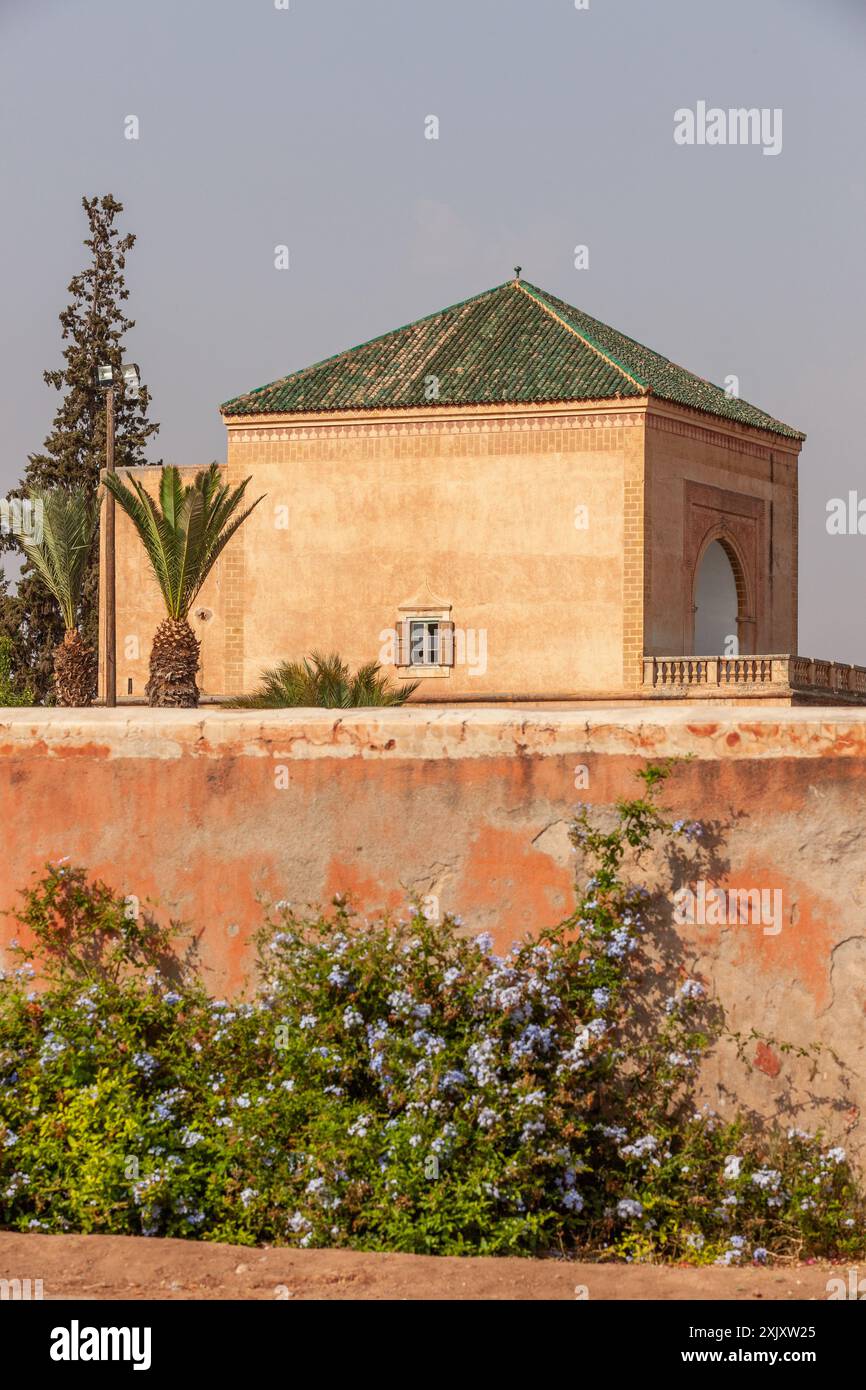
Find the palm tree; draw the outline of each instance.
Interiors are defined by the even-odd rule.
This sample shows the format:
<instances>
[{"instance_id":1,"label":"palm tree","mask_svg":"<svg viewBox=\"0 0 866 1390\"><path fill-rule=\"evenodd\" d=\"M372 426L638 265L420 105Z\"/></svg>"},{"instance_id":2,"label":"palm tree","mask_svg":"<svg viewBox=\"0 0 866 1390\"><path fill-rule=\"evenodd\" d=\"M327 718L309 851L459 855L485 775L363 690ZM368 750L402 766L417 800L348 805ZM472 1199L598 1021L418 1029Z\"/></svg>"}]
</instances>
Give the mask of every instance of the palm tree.
<instances>
[{"instance_id":1,"label":"palm tree","mask_svg":"<svg viewBox=\"0 0 866 1390\"><path fill-rule=\"evenodd\" d=\"M214 463L196 474L193 484L183 485L178 468L171 466L162 468L157 502L136 478L128 473L131 488L111 473L104 478L107 487L135 526L163 595L167 614L156 631L150 657L150 678L144 690L152 707L197 707L199 694L196 678L199 662L199 642L187 620L189 611L220 552L263 497L237 515L250 477L233 489L221 482L219 465Z\"/></svg>"},{"instance_id":2,"label":"palm tree","mask_svg":"<svg viewBox=\"0 0 866 1390\"><path fill-rule=\"evenodd\" d=\"M326 657L314 651L309 659L294 663L284 661L262 673L260 690L250 695L239 697L229 702L231 707L252 709L293 707L348 708L371 706L392 706L404 704L418 686L418 681L394 687L387 678L379 675L380 668L377 662L366 663L352 676L346 663L336 653Z\"/></svg>"},{"instance_id":3,"label":"palm tree","mask_svg":"<svg viewBox=\"0 0 866 1390\"><path fill-rule=\"evenodd\" d=\"M53 658L55 691L58 703L63 706L89 706L95 692L97 658L93 647L83 639L78 627L83 581L98 522L98 501L88 489L33 489L29 495L41 534L38 539L19 536L19 542L39 578L59 606L65 630L63 639L55 649Z\"/></svg>"}]
</instances>

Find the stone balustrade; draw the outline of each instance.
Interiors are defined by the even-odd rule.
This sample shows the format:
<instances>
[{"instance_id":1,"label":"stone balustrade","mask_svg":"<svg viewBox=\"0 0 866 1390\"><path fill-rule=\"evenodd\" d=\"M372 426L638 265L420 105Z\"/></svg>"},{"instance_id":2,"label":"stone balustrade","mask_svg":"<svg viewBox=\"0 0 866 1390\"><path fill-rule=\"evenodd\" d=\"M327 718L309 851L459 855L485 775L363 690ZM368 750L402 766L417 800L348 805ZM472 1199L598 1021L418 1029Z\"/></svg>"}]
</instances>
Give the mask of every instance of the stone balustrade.
<instances>
[{"instance_id":1,"label":"stone balustrade","mask_svg":"<svg viewBox=\"0 0 866 1390\"><path fill-rule=\"evenodd\" d=\"M792 654L768 654L735 657L713 656L645 656L643 664L643 687L659 698L755 698L780 699L793 703L866 704L866 667L813 659Z\"/></svg>"}]
</instances>

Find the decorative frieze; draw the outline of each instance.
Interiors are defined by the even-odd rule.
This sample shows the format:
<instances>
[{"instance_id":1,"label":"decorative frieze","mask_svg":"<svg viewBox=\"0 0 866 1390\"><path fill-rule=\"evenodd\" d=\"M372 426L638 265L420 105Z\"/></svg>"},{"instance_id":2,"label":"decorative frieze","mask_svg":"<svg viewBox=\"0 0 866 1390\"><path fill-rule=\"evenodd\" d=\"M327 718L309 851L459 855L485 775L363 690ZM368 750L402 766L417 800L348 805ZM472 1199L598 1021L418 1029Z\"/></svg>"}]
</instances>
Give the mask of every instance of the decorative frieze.
<instances>
[{"instance_id":1,"label":"decorative frieze","mask_svg":"<svg viewBox=\"0 0 866 1390\"><path fill-rule=\"evenodd\" d=\"M555 430L589 432L602 430L635 428L642 425L645 417L643 410L623 410L562 415L543 413L531 416L505 414L500 415L464 418L457 416L441 418L352 422L341 421L287 425L283 420L270 425L262 418L255 426L227 423L230 438L237 443L271 442L303 442L322 439L381 438L472 435L527 434Z\"/></svg>"},{"instance_id":2,"label":"decorative frieze","mask_svg":"<svg viewBox=\"0 0 866 1390\"><path fill-rule=\"evenodd\" d=\"M786 438L767 435L765 444L754 437L755 433L744 428L742 433L734 423L724 428L716 428L700 422L703 417L692 419L676 415L648 410L645 417L647 428L746 454L767 461L772 458L778 462L795 463L799 452L799 442Z\"/></svg>"}]
</instances>

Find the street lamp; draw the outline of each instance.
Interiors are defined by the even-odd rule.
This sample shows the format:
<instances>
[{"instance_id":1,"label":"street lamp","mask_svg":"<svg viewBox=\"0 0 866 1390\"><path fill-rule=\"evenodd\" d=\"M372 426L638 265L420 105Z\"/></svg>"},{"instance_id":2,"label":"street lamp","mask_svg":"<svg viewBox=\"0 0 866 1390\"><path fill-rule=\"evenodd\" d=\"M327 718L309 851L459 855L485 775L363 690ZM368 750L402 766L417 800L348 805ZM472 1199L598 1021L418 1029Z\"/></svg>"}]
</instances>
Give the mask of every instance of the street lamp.
<instances>
[{"instance_id":1,"label":"street lamp","mask_svg":"<svg viewBox=\"0 0 866 1390\"><path fill-rule=\"evenodd\" d=\"M112 708L116 707L116 593L115 570L115 501L112 493L108 490L106 500L104 541L105 545L105 622L104 643L105 705ZM115 473L115 368L109 363L99 363L95 370L96 384L106 395L106 474ZM137 364L129 364L121 369L122 388L131 395L137 395L141 381Z\"/></svg>"},{"instance_id":2,"label":"street lamp","mask_svg":"<svg viewBox=\"0 0 866 1390\"><path fill-rule=\"evenodd\" d=\"M127 393L133 397L137 397L140 385L140 378L139 369L136 364L129 364L122 368L122 377Z\"/></svg>"}]
</instances>

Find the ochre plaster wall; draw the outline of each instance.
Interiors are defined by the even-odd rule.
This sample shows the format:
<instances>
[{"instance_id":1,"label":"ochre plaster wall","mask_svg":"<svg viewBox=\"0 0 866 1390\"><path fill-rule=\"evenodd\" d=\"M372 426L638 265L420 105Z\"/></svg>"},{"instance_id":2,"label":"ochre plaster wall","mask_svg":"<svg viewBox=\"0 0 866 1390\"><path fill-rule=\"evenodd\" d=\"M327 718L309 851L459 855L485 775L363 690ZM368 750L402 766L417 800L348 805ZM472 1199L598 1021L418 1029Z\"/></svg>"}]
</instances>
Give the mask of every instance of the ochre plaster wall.
<instances>
[{"instance_id":1,"label":"ochre plaster wall","mask_svg":"<svg viewBox=\"0 0 866 1390\"><path fill-rule=\"evenodd\" d=\"M0 802L3 806L0 908L8 909L48 859L84 864L120 893L151 901L158 915L186 921L198 930L209 987L216 993L239 990L252 963L250 936L263 917L258 895L303 906L347 891L362 909L402 908L412 893L437 897L442 910L461 914L464 932L491 931L498 946L563 919L571 907L574 865L567 829L577 807L589 800L605 816L617 798L635 793L635 773L649 759L693 755L676 766L663 795L672 817L703 820L715 847L716 881L727 889L764 889L781 894L780 930L772 935L750 924L677 928L686 967L706 980L739 1032L759 1031L805 1047L817 1041L841 1056L853 1090L844 1089L826 1051L790 1122L802 1123L822 1100L831 1126L860 1143L860 1107L866 1103L866 938L861 917L866 901L866 841L862 836L866 759L866 711L816 709L737 712L728 708L586 711L415 710L257 714L223 712L0 710ZM720 1063L712 1081L770 1112L791 1087L798 1062L764 1044L753 1054L757 1070L747 1084L731 1062ZM0 938L7 942L19 929L3 917Z\"/></svg>"}]
</instances>

